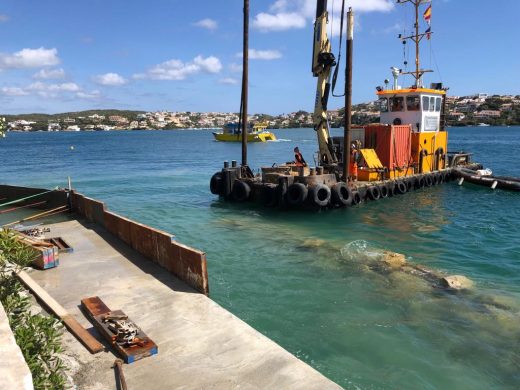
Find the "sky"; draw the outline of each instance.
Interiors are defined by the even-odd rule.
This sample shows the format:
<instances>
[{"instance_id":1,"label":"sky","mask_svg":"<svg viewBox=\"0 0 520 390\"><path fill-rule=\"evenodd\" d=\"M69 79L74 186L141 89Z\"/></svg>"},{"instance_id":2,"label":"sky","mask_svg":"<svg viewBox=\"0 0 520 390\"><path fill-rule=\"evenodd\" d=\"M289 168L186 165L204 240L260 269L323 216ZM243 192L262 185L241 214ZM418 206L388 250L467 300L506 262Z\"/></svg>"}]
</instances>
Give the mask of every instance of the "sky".
<instances>
[{"instance_id":1,"label":"sky","mask_svg":"<svg viewBox=\"0 0 520 390\"><path fill-rule=\"evenodd\" d=\"M3 0L0 4L0 114L49 113L109 108L151 111L238 112L240 99L243 0L130 0ZM493 94L520 94L520 32L519 28L520 0L432 0L431 40L423 40L421 47L421 65L436 72L425 76L425 84L440 81L450 88L448 94L460 96L482 92ZM313 111L316 82L311 73L312 40L316 0L250 0L249 113L283 114L300 110ZM375 88L391 77L390 66L405 68L403 61L407 57L409 70L413 64L415 56L410 43L405 54L397 34L410 34L413 24L412 4L397 4L390 0L347 0L346 5L355 11L353 86L353 102L358 103L375 100ZM335 55L338 49L341 0L328 0L329 16L329 31ZM343 107L344 98L330 98L329 109ZM412 85L409 75L400 79L402 86ZM335 93L340 95L344 84L341 76ZM345 53L343 54L340 75L344 74ZM421 32L428 27L421 17Z\"/></svg>"}]
</instances>

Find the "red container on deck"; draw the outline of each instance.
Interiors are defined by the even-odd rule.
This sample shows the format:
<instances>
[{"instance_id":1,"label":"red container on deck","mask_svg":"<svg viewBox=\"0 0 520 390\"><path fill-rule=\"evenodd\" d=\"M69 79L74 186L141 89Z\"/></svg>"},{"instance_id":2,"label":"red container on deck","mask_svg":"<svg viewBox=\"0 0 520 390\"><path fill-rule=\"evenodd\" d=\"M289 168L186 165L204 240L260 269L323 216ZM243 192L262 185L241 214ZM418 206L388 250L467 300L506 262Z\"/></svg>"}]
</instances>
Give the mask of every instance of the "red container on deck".
<instances>
[{"instance_id":1,"label":"red container on deck","mask_svg":"<svg viewBox=\"0 0 520 390\"><path fill-rule=\"evenodd\" d=\"M365 126L365 148L375 150L378 157L382 164L390 170L405 168L412 165L413 161L411 155L412 131L410 125L378 125L369 125Z\"/></svg>"}]
</instances>

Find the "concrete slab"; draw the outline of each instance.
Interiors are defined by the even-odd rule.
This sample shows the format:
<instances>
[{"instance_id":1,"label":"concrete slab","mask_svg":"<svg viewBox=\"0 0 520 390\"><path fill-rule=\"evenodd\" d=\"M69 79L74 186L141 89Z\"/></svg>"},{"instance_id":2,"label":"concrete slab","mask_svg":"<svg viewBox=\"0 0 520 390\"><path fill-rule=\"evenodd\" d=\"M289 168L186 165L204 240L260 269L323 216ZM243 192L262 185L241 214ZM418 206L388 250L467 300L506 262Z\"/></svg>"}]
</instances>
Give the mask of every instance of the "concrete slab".
<instances>
[{"instance_id":1,"label":"concrete slab","mask_svg":"<svg viewBox=\"0 0 520 390\"><path fill-rule=\"evenodd\" d=\"M32 271L31 276L81 323L101 340L97 332L81 312L79 307L81 298L98 295L111 309L121 309L140 326L159 347L159 354L124 366L124 372L129 388L170 389L228 389L232 388L251 389L265 388L288 389L339 389L340 387L214 302L177 279L167 271L146 259L114 237L95 225L82 221L72 220L50 225L51 233L46 236L62 236L74 249L74 253L60 254L60 267L44 271ZM83 389L116 389L114 372L111 368L115 358L113 351L92 355L67 331L63 338L76 387Z\"/></svg>"}]
</instances>

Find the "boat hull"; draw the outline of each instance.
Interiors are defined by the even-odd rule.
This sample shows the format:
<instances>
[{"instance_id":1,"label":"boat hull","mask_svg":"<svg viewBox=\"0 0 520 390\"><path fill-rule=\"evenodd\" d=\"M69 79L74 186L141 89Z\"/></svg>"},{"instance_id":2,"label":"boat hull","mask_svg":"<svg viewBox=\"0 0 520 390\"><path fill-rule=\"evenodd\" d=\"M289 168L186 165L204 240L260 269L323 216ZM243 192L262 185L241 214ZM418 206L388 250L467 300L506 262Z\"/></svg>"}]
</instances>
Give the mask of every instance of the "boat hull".
<instances>
[{"instance_id":1,"label":"boat hull","mask_svg":"<svg viewBox=\"0 0 520 390\"><path fill-rule=\"evenodd\" d=\"M267 132L263 132L261 133L251 133L247 135L247 142L261 142L272 141L277 140L273 133ZM213 133L215 140L223 142L242 142L242 134L231 134L217 133Z\"/></svg>"},{"instance_id":2,"label":"boat hull","mask_svg":"<svg viewBox=\"0 0 520 390\"><path fill-rule=\"evenodd\" d=\"M484 186L490 188L497 188L512 191L520 191L520 179L511 177L498 176L486 175L488 176L479 175L474 171L468 169L460 168L455 168L453 171L456 177L463 178L467 182L478 185Z\"/></svg>"}]
</instances>

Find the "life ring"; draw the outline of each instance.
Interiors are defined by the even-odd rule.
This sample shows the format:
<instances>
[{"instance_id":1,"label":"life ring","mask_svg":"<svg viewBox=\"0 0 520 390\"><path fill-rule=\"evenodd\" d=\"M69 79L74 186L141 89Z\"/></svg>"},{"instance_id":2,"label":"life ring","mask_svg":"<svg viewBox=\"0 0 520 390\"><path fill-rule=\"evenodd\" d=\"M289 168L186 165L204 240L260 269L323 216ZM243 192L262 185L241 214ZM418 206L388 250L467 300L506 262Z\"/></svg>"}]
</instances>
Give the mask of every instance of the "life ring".
<instances>
[{"instance_id":1,"label":"life ring","mask_svg":"<svg viewBox=\"0 0 520 390\"><path fill-rule=\"evenodd\" d=\"M331 191L329 187L323 184L316 184L315 186L311 187L308 194L308 198L310 199L311 203L317 206L323 207L328 205L331 198Z\"/></svg>"},{"instance_id":2,"label":"life ring","mask_svg":"<svg viewBox=\"0 0 520 390\"><path fill-rule=\"evenodd\" d=\"M289 205L293 206L297 206L302 204L306 199L308 195L308 190L305 184L301 183L292 183L287 189L286 198Z\"/></svg>"},{"instance_id":3,"label":"life ring","mask_svg":"<svg viewBox=\"0 0 520 390\"><path fill-rule=\"evenodd\" d=\"M342 206L350 206L352 203L352 192L345 182L340 182L336 184L331 188L332 201L335 205Z\"/></svg>"},{"instance_id":4,"label":"life ring","mask_svg":"<svg viewBox=\"0 0 520 390\"><path fill-rule=\"evenodd\" d=\"M241 202L248 200L251 192L251 188L250 187L246 182L238 180L236 180L233 185L232 194L233 197L236 201Z\"/></svg>"},{"instance_id":5,"label":"life ring","mask_svg":"<svg viewBox=\"0 0 520 390\"><path fill-rule=\"evenodd\" d=\"M389 190L387 186L385 185L380 185L379 188L381 198L387 198L389 195Z\"/></svg>"},{"instance_id":6,"label":"life ring","mask_svg":"<svg viewBox=\"0 0 520 390\"><path fill-rule=\"evenodd\" d=\"M424 179L426 187L430 187L434 184L433 183L432 175L428 174L427 173L424 177Z\"/></svg>"},{"instance_id":7,"label":"life ring","mask_svg":"<svg viewBox=\"0 0 520 390\"><path fill-rule=\"evenodd\" d=\"M407 188L406 184L403 181L399 180L401 181L397 181L396 184L395 189L397 193L402 194L406 193L407 192Z\"/></svg>"},{"instance_id":8,"label":"life ring","mask_svg":"<svg viewBox=\"0 0 520 390\"><path fill-rule=\"evenodd\" d=\"M222 183L222 174L221 172L217 172L211 177L210 184L210 190L212 194L220 195L221 191Z\"/></svg>"},{"instance_id":9,"label":"life ring","mask_svg":"<svg viewBox=\"0 0 520 390\"><path fill-rule=\"evenodd\" d=\"M378 186L371 186L367 188L367 196L372 200L378 200L381 196L381 194Z\"/></svg>"},{"instance_id":10,"label":"life ring","mask_svg":"<svg viewBox=\"0 0 520 390\"><path fill-rule=\"evenodd\" d=\"M352 191L352 203L353 205L357 205L361 203L362 199L360 193L357 191Z\"/></svg>"},{"instance_id":11,"label":"life ring","mask_svg":"<svg viewBox=\"0 0 520 390\"><path fill-rule=\"evenodd\" d=\"M418 176L416 180L415 186L416 184L416 189L421 189L425 187L425 181L424 176Z\"/></svg>"}]
</instances>

